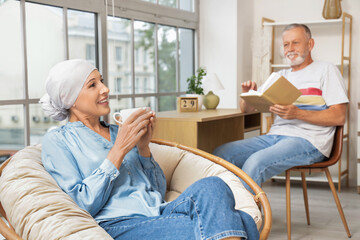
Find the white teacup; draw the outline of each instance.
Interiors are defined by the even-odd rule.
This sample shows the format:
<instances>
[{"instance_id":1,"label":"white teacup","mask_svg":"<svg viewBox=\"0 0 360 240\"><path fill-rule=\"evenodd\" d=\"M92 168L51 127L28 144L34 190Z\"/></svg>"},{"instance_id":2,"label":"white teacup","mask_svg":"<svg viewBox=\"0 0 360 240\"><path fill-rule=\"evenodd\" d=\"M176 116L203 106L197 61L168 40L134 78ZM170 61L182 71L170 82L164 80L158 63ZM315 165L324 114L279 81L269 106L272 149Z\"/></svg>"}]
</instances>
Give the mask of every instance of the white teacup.
<instances>
[{"instance_id":1,"label":"white teacup","mask_svg":"<svg viewBox=\"0 0 360 240\"><path fill-rule=\"evenodd\" d=\"M121 112L116 112L113 114L113 118L115 122L122 125L130 115L139 109L141 109L141 108L131 108L129 109L124 109L119 111ZM142 108L143 109L146 109L146 107Z\"/></svg>"}]
</instances>

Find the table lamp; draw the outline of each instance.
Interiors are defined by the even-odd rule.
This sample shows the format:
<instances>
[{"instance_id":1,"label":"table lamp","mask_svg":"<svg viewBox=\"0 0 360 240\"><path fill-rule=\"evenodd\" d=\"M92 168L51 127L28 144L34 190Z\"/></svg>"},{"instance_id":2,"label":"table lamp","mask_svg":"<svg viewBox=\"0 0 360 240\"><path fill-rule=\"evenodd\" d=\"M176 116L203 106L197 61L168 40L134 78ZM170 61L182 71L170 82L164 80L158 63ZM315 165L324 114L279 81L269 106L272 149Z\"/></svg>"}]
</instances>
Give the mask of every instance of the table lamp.
<instances>
[{"instance_id":1,"label":"table lamp","mask_svg":"<svg viewBox=\"0 0 360 240\"><path fill-rule=\"evenodd\" d=\"M204 80L203 83L204 88L209 91L204 97L203 101L203 105L207 108L205 109L216 109L219 103L219 97L212 92L218 90L223 90L224 88L218 77L215 73L211 73L213 74L207 74L207 75Z\"/></svg>"}]
</instances>

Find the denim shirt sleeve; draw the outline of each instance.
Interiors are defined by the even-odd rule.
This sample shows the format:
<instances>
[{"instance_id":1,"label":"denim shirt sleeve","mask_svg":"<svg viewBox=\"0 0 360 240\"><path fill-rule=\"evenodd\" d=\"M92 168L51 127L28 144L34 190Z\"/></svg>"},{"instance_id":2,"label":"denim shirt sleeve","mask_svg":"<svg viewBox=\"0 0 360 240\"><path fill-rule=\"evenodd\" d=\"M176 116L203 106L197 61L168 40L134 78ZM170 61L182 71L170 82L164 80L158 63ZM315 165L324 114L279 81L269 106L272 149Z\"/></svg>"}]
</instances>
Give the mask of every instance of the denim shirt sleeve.
<instances>
[{"instance_id":1,"label":"denim shirt sleeve","mask_svg":"<svg viewBox=\"0 0 360 240\"><path fill-rule=\"evenodd\" d=\"M154 189L160 193L163 199L164 199L166 191L166 179L164 174L162 170L158 164L154 159L152 155L152 153L150 157L144 157L142 156L138 153L141 165L143 166L144 172Z\"/></svg>"},{"instance_id":2,"label":"denim shirt sleeve","mask_svg":"<svg viewBox=\"0 0 360 240\"><path fill-rule=\"evenodd\" d=\"M45 168L52 176L63 191L67 193L79 206L90 213L94 217L98 211L102 208L107 201L112 190L114 181L119 174L118 170L108 159L104 159L101 165L88 176L83 176L79 168L76 160L64 142L61 140L63 136L57 132L49 132L44 136L42 147L42 161Z\"/></svg>"}]
</instances>

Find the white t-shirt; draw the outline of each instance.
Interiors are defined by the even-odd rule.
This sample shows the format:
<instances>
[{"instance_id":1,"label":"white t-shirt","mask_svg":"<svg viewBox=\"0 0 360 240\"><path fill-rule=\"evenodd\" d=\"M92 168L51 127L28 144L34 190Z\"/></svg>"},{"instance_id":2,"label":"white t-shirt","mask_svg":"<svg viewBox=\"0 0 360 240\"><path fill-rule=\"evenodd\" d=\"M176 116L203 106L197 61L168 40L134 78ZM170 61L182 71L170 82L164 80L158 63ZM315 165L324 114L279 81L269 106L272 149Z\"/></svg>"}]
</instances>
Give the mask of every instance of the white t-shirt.
<instances>
[{"instance_id":1,"label":"white t-shirt","mask_svg":"<svg viewBox=\"0 0 360 240\"><path fill-rule=\"evenodd\" d=\"M302 94L293 104L301 109L317 111L327 109L329 106L349 102L346 92L346 88L340 72L336 66L330 63L321 61L315 61L303 69L294 72L290 69L285 69L278 72L289 80L292 84L300 90ZM278 116L277 115L268 134L302 137L312 143L324 156L329 157L332 147L335 128L334 126L321 126L308 123L298 119L290 120L283 119Z\"/></svg>"}]
</instances>

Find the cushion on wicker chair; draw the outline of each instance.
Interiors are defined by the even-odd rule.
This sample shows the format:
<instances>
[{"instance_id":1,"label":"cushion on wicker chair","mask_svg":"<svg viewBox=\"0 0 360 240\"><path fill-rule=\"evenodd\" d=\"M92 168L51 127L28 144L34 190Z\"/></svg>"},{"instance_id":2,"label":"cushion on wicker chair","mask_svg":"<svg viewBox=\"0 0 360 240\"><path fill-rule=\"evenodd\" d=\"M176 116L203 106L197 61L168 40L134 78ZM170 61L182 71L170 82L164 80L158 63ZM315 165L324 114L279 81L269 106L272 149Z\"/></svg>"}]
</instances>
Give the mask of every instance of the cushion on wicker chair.
<instances>
[{"instance_id":1,"label":"cushion on wicker chair","mask_svg":"<svg viewBox=\"0 0 360 240\"><path fill-rule=\"evenodd\" d=\"M60 189L55 181L42 165L41 160L41 146L36 146L28 147L14 155L12 159L4 169L0 179L0 184L1 188L0 195L1 202L6 212L8 219L12 224L17 234L24 239L34 239L38 240L59 239L112 239L95 221L90 214L78 207L74 201L65 193Z\"/></svg>"},{"instance_id":2,"label":"cushion on wicker chair","mask_svg":"<svg viewBox=\"0 0 360 240\"><path fill-rule=\"evenodd\" d=\"M243 185L237 176L232 173L221 166L207 159L202 157L178 148L151 143L150 146L154 159L158 162L165 174L168 186L168 190L166 194L165 199L168 201L174 200L178 196L189 186L196 181L202 178L212 176L217 176L227 183L234 195L236 205L235 206L236 209L241 210L249 214L254 220L259 230L262 224L261 212L255 201L253 196Z\"/></svg>"}]
</instances>

